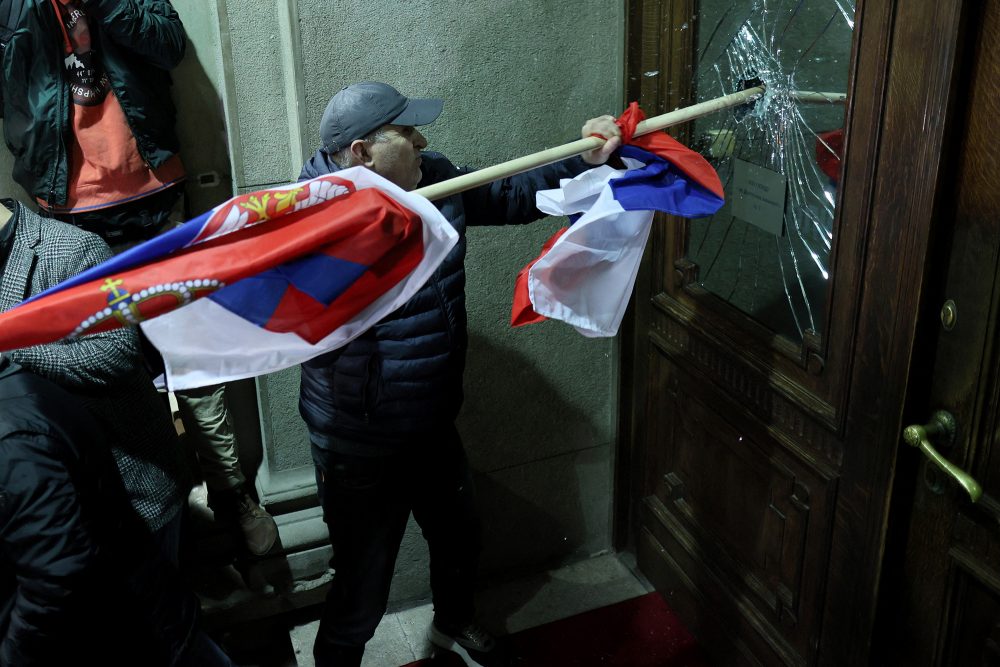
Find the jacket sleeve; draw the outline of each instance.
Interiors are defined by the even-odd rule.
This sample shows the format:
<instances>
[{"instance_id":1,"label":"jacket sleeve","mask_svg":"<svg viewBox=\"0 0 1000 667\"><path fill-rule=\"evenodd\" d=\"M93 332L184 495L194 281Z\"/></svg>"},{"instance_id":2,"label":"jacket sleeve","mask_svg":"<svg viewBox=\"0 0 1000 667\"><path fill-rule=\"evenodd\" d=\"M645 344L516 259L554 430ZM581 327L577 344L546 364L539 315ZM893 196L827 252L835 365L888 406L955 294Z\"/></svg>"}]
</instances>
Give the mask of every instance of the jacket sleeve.
<instances>
[{"instance_id":1,"label":"jacket sleeve","mask_svg":"<svg viewBox=\"0 0 1000 667\"><path fill-rule=\"evenodd\" d=\"M25 13L29 10L29 3L24 0L0 0L0 54L5 49L21 22Z\"/></svg>"},{"instance_id":2,"label":"jacket sleeve","mask_svg":"<svg viewBox=\"0 0 1000 667\"><path fill-rule=\"evenodd\" d=\"M26 368L69 389L84 389L95 386L111 386L121 384L128 380L135 368L141 361L137 333L132 328L122 328L75 339L11 351L9 355L12 359ZM74 257L62 258L59 269L66 273L41 288L50 287L65 278L77 274L102 262L112 256L109 247L95 235L87 235L74 252Z\"/></svg>"},{"instance_id":3,"label":"jacket sleeve","mask_svg":"<svg viewBox=\"0 0 1000 667\"><path fill-rule=\"evenodd\" d=\"M93 538L83 521L71 475L60 457L58 443L44 436L20 434L0 441L0 493L4 497L0 509L0 546L7 561L13 565L17 588L6 636L0 638L0 664L26 666L54 664L50 652L63 650L60 634L73 627L72 610L96 562L97 551Z\"/></svg>"},{"instance_id":4,"label":"jacket sleeve","mask_svg":"<svg viewBox=\"0 0 1000 667\"><path fill-rule=\"evenodd\" d=\"M29 3L24 0L0 0L0 64L4 61L6 50L23 18L24 14L29 10ZM5 90L7 82L6 72L0 71L0 119L3 115Z\"/></svg>"},{"instance_id":5,"label":"jacket sleeve","mask_svg":"<svg viewBox=\"0 0 1000 667\"><path fill-rule=\"evenodd\" d=\"M151 64L165 70L170 70L177 66L185 54L186 37L183 25L177 13L168 0L87 0L86 5L87 12L98 20L101 32L120 46L131 51Z\"/></svg>"},{"instance_id":6,"label":"jacket sleeve","mask_svg":"<svg viewBox=\"0 0 1000 667\"><path fill-rule=\"evenodd\" d=\"M522 224L534 221L545 215L536 208L535 193L545 189L558 188L560 179L569 179L593 167L578 157L574 157L485 185L466 192L463 196L469 225L491 225Z\"/></svg>"},{"instance_id":7,"label":"jacket sleeve","mask_svg":"<svg viewBox=\"0 0 1000 667\"><path fill-rule=\"evenodd\" d=\"M84 337L71 341L65 341L12 351L8 354L15 361L30 370L69 389L84 389L96 386L114 386L122 383L140 362L136 332L129 327Z\"/></svg>"}]
</instances>

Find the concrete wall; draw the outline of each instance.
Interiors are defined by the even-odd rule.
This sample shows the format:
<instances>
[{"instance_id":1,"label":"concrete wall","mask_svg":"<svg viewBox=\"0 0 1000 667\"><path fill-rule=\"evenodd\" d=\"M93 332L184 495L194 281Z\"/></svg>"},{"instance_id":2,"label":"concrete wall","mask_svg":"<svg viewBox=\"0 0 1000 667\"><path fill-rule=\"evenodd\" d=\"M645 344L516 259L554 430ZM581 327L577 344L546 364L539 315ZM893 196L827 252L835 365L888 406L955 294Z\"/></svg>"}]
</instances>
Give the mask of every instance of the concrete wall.
<instances>
[{"instance_id":1,"label":"concrete wall","mask_svg":"<svg viewBox=\"0 0 1000 667\"><path fill-rule=\"evenodd\" d=\"M192 216L199 214L234 195L227 120L226 82L223 37L218 19L218 8L215 0L174 0L173 5L181 17L188 35L188 42L184 59L173 73L174 83L173 97L178 111L177 129L182 146L182 158L189 177L186 187L189 212Z\"/></svg>"},{"instance_id":2,"label":"concrete wall","mask_svg":"<svg viewBox=\"0 0 1000 667\"><path fill-rule=\"evenodd\" d=\"M623 6L604 0L418 0L362 3L337 0L174 0L191 37L191 54L177 73L175 91L186 126L184 156L191 174L218 172L225 183L216 191L195 187L200 207L227 188L244 191L291 180L317 144L319 116L331 94L348 83L368 78L388 81L408 95L444 97L445 113L426 133L432 147L445 153L457 164L484 166L579 137L579 126L589 116L620 111L624 33ZM472 230L467 266L471 345L466 381L468 398L459 423L477 479L486 530L485 574L499 574L592 554L609 548L616 386L612 340L586 340L559 323L549 323L512 331L507 324L514 275L563 221L547 220L525 228ZM296 411L297 372L293 370L257 380L261 430L265 444L262 495L281 500L309 494L310 461L305 431ZM427 596L426 551L416 526L410 525L398 564L392 600L402 602ZM255 418L255 410L241 408L244 422Z\"/></svg>"}]
</instances>

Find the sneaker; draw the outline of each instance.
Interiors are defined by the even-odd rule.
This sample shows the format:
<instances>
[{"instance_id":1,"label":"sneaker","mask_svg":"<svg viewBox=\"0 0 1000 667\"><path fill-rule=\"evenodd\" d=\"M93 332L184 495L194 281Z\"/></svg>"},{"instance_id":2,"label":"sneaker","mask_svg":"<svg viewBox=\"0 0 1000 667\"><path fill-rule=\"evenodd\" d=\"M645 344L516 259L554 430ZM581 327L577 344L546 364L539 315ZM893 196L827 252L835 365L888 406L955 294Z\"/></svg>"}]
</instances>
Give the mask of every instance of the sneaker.
<instances>
[{"instance_id":1,"label":"sneaker","mask_svg":"<svg viewBox=\"0 0 1000 667\"><path fill-rule=\"evenodd\" d=\"M505 644L499 642L477 623L469 623L457 628L444 627L436 620L431 623L428 639L436 647L450 651L461 657L467 667L506 667L512 663Z\"/></svg>"},{"instance_id":2,"label":"sneaker","mask_svg":"<svg viewBox=\"0 0 1000 667\"><path fill-rule=\"evenodd\" d=\"M256 556L264 555L272 548L279 534L274 520L245 490L240 496L237 511L237 522L243 534L246 545L249 551Z\"/></svg>"}]
</instances>

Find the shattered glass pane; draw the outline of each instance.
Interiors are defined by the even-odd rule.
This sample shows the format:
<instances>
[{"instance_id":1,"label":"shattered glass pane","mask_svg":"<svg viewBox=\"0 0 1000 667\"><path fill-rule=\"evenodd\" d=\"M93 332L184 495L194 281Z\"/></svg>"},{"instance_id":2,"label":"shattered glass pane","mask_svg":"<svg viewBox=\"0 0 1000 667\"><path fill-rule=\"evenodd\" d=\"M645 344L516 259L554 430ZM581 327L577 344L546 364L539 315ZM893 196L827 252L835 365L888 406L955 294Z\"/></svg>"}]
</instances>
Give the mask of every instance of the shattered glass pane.
<instances>
[{"instance_id":1,"label":"shattered glass pane","mask_svg":"<svg viewBox=\"0 0 1000 667\"><path fill-rule=\"evenodd\" d=\"M822 333L834 215L842 152L845 100L855 9L854 0L700 0L697 21L697 51L694 80L697 102L708 100L763 83L767 92L753 104L703 118L694 123L692 146L708 158L716 168L725 188L727 203L714 217L691 221L687 256L699 266L698 280L712 292L780 334L799 342L807 329Z\"/></svg>"}]
</instances>

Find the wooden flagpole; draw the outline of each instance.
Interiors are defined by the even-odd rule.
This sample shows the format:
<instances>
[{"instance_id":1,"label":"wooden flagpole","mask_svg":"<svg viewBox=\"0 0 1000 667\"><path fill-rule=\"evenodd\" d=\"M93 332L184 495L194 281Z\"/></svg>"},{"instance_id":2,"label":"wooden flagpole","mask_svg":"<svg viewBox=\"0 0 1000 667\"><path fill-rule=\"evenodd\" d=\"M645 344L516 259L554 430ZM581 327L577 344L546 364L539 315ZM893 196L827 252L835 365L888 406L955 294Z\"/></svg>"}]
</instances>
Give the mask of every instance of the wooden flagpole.
<instances>
[{"instance_id":1,"label":"wooden flagpole","mask_svg":"<svg viewBox=\"0 0 1000 667\"><path fill-rule=\"evenodd\" d=\"M418 189L413 192L432 201L444 198L476 187L595 149L603 145L606 140L599 137L588 137L512 160L497 165ZM764 86L757 86L749 89L703 102L642 121L636 126L635 137L696 119L722 110L750 102L760 97L764 92Z\"/></svg>"},{"instance_id":2,"label":"wooden flagpole","mask_svg":"<svg viewBox=\"0 0 1000 667\"><path fill-rule=\"evenodd\" d=\"M812 91L792 91L788 94L791 98L800 103L815 103L846 104L847 93L824 92Z\"/></svg>"}]
</instances>

